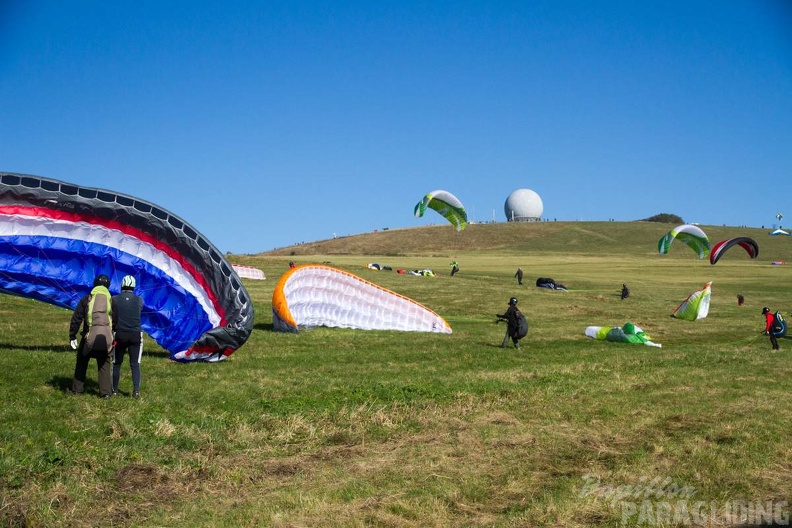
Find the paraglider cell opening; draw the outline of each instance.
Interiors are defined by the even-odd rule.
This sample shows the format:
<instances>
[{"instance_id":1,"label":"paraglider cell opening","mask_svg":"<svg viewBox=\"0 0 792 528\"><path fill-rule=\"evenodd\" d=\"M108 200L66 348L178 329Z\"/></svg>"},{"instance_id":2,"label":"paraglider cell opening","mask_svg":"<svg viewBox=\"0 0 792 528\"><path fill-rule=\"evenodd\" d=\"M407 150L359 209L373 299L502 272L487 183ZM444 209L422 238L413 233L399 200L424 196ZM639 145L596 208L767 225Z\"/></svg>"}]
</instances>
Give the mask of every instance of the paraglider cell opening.
<instances>
[{"instance_id":1,"label":"paraglider cell opening","mask_svg":"<svg viewBox=\"0 0 792 528\"><path fill-rule=\"evenodd\" d=\"M39 188L40 184L40 180L33 178L27 177L23 177L21 180L21 185L22 185L29 188Z\"/></svg>"},{"instance_id":2,"label":"paraglider cell opening","mask_svg":"<svg viewBox=\"0 0 792 528\"><path fill-rule=\"evenodd\" d=\"M19 185L20 183L21 178L17 176L14 176L6 175L2 177L2 183L9 185Z\"/></svg>"}]
</instances>

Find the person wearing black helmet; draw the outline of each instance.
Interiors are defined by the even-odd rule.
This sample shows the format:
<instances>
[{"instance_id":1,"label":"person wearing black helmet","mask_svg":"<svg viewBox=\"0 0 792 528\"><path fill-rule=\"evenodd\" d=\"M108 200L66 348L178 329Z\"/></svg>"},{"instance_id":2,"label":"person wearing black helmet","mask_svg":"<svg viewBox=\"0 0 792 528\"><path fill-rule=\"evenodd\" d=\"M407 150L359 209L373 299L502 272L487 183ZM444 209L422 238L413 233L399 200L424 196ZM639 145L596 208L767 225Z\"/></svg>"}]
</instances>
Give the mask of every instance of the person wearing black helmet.
<instances>
[{"instance_id":1,"label":"person wearing black helmet","mask_svg":"<svg viewBox=\"0 0 792 528\"><path fill-rule=\"evenodd\" d=\"M762 309L762 313L765 317L766 322L765 327L764 334L769 336L772 346L773 351L779 349L778 341L774 333L776 332L776 320L775 316L767 306Z\"/></svg>"},{"instance_id":2,"label":"person wearing black helmet","mask_svg":"<svg viewBox=\"0 0 792 528\"><path fill-rule=\"evenodd\" d=\"M109 291L110 281L107 275L101 274L95 278L93 288L89 294L80 299L71 319L69 331L70 347L76 351L76 362L72 387L67 391L73 394L80 394L84 393L88 365L91 358L96 359L98 371L99 396L103 398L111 398L111 381L112 369L111 356L113 344L113 337L111 325L111 295ZM78 331L81 337L78 346L77 337Z\"/></svg>"},{"instance_id":3,"label":"person wearing black helmet","mask_svg":"<svg viewBox=\"0 0 792 528\"><path fill-rule=\"evenodd\" d=\"M517 307L518 299L515 297L510 297L508 304L508 310L502 315L497 315L498 319L495 321L505 320L507 323L507 330L500 348L506 348L510 339L516 349L520 349L519 341L527 335L528 329L527 321L522 313Z\"/></svg>"},{"instance_id":4,"label":"person wearing black helmet","mask_svg":"<svg viewBox=\"0 0 792 528\"><path fill-rule=\"evenodd\" d=\"M129 353L130 367L132 376L133 388L132 396L137 399L140 394L141 372L140 367L143 345L143 335L141 327L141 313L143 305L143 299L135 294L136 282L135 278L129 274L122 278L121 293L112 297L112 318L115 343L112 378L112 386L113 394L118 394L121 367L125 353Z\"/></svg>"},{"instance_id":5,"label":"person wearing black helmet","mask_svg":"<svg viewBox=\"0 0 792 528\"><path fill-rule=\"evenodd\" d=\"M629 289L626 284L623 284L623 286L621 292L621 299L623 300L629 297L630 293Z\"/></svg>"}]
</instances>

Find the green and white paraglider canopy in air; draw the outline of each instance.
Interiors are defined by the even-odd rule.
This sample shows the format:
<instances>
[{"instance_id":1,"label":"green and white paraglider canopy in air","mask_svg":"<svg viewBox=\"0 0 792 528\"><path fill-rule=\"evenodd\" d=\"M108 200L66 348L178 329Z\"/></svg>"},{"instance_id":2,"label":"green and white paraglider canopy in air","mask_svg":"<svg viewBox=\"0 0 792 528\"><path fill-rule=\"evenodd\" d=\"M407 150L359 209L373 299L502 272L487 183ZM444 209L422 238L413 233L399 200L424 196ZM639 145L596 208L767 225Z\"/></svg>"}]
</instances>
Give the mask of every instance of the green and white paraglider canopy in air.
<instances>
[{"instance_id":1,"label":"green and white paraglider canopy in air","mask_svg":"<svg viewBox=\"0 0 792 528\"><path fill-rule=\"evenodd\" d=\"M463 205L459 199L448 191L440 190L436 190L427 194L423 198L414 208L414 215L417 219L423 216L427 208L433 209L449 221L459 231L465 228L468 222L467 214Z\"/></svg>"}]
</instances>

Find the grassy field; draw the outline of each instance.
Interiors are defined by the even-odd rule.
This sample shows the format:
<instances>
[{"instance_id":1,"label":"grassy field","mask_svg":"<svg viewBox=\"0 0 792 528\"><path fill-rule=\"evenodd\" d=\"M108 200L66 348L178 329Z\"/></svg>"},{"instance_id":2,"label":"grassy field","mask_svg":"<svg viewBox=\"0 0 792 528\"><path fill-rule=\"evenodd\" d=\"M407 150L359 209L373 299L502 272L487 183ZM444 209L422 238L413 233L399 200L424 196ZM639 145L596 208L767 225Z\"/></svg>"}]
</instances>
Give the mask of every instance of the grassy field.
<instances>
[{"instance_id":1,"label":"grassy field","mask_svg":"<svg viewBox=\"0 0 792 528\"><path fill-rule=\"evenodd\" d=\"M247 344L222 364L175 364L149 339L144 347L142 398L132 400L128 363L122 367L121 397L99 400L94 362L89 368L88 396L67 396L75 355L67 348L70 312L20 298L0 296L0 424L0 525L76 527L108 526L439 527L462 526L731 526L790 522L792 489L792 339L781 339L781 349L773 352L763 330L762 305L788 313L792 307L792 239L766 236L769 230L702 226L714 242L732 236L752 236L760 245L760 257L752 261L736 247L714 267L680 243L666 256L656 255L656 241L673 226L648 223L475 224L459 234L446 226L386 231L301 245L260 255L230 256L231 262L263 268L267 281L245 281L256 307L256 326ZM271 298L275 283L289 263L328 262L418 301L445 317L455 332L444 335L318 328L295 335L272 332ZM595 341L582 334L588 325L617 326L629 321L641 326L662 348ZM505 327L493 323L513 295L532 326L521 350L499 348ZM674 307L707 281L714 281L710 317L693 323L669 317ZM408 269L429 267L440 273L435 279L364 269L368 261ZM551 277L571 288L567 293L534 288L536 277ZM618 294L623 282L629 285L632 296L622 302ZM513 278L518 265L526 272L523 287ZM452 259L460 261L460 274L448 277Z\"/></svg>"}]
</instances>

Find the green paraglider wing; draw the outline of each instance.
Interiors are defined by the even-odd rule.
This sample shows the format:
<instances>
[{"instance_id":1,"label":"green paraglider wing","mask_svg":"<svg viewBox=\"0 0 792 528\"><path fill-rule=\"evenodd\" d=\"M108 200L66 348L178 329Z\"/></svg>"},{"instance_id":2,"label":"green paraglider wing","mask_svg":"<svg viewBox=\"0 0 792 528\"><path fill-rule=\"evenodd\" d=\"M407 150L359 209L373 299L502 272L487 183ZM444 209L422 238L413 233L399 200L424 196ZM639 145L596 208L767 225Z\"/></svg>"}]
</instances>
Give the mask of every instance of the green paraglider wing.
<instances>
[{"instance_id":1,"label":"green paraglider wing","mask_svg":"<svg viewBox=\"0 0 792 528\"><path fill-rule=\"evenodd\" d=\"M646 335L642 329L632 323L628 322L621 327L610 327L590 326L586 328L585 335L595 339L613 342L620 342L634 344L641 344L660 348L662 345L651 340L650 336Z\"/></svg>"},{"instance_id":2,"label":"green paraglider wing","mask_svg":"<svg viewBox=\"0 0 792 528\"><path fill-rule=\"evenodd\" d=\"M693 321L707 317L710 305L711 293L711 289L712 281L705 283L703 288L692 293L672 312L672 317L680 319Z\"/></svg>"},{"instance_id":3,"label":"green paraglider wing","mask_svg":"<svg viewBox=\"0 0 792 528\"><path fill-rule=\"evenodd\" d=\"M678 238L697 253L701 260L708 255L710 250L710 244L707 235L699 227L689 224L685 224L675 228L661 238L658 242L658 252L662 255L667 254L673 241Z\"/></svg>"},{"instance_id":4,"label":"green paraglider wing","mask_svg":"<svg viewBox=\"0 0 792 528\"><path fill-rule=\"evenodd\" d=\"M466 212L464 206L458 198L449 192L442 190L436 190L427 194L414 208L414 215L417 219L423 216L427 208L433 209L449 221L459 231L465 228L468 222Z\"/></svg>"}]
</instances>

